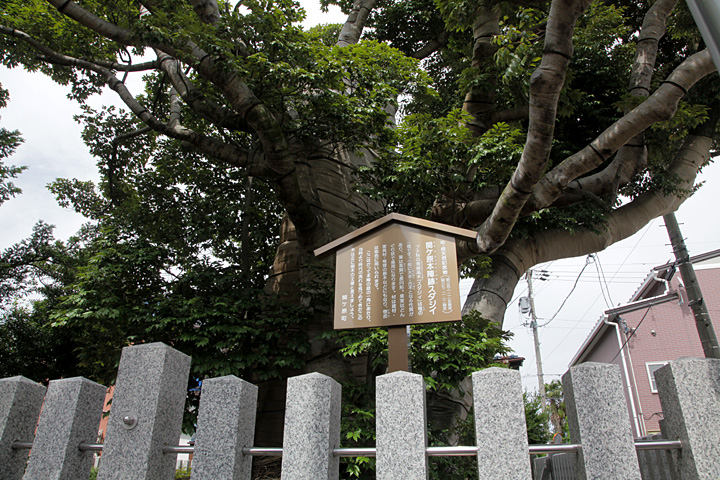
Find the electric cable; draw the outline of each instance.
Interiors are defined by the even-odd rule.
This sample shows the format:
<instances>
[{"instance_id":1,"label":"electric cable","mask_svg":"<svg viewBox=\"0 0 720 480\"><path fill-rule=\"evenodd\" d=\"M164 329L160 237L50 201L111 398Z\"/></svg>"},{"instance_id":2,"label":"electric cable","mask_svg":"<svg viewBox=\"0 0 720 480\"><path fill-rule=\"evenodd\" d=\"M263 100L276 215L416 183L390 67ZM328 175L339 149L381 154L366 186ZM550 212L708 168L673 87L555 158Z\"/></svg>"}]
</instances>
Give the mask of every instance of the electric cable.
<instances>
[{"instance_id":1,"label":"electric cable","mask_svg":"<svg viewBox=\"0 0 720 480\"><path fill-rule=\"evenodd\" d=\"M593 263L594 263L596 267L597 279L601 292L601 294L605 303L607 308L612 308L611 304L610 304L604 288L602 280L600 275L600 271L597 265L597 260L595 256L591 254L591 255L588 256L593 258Z\"/></svg>"},{"instance_id":2,"label":"electric cable","mask_svg":"<svg viewBox=\"0 0 720 480\"><path fill-rule=\"evenodd\" d=\"M576 288L581 277L585 269L586 269L590 262L591 254L586 258L586 262L578 275L572 288L566 297L563 301L559 308L551 318L546 322L541 325L538 325L538 327L543 327L547 325L555 319L566 303Z\"/></svg>"},{"instance_id":3,"label":"electric cable","mask_svg":"<svg viewBox=\"0 0 720 480\"><path fill-rule=\"evenodd\" d=\"M650 305L637 325L632 331L620 348L618 352L612 359L609 363L613 363L614 361L622 351L629 341L635 334L647 316L650 312L654 306Z\"/></svg>"}]
</instances>

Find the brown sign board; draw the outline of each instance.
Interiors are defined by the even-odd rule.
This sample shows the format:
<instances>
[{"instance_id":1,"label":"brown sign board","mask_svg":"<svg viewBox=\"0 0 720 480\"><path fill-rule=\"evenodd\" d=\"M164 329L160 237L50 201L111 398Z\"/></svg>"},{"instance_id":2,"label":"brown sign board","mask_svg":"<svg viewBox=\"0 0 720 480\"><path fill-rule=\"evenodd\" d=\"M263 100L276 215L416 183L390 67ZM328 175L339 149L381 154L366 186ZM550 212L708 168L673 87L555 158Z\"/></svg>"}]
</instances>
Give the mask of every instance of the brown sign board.
<instances>
[{"instance_id":1,"label":"brown sign board","mask_svg":"<svg viewBox=\"0 0 720 480\"><path fill-rule=\"evenodd\" d=\"M336 255L336 269L334 323L336 329L361 328L455 321L461 320L461 311L455 242L457 237L475 240L477 232L398 214L391 214L314 251L317 257L323 256L335 251Z\"/></svg>"}]
</instances>

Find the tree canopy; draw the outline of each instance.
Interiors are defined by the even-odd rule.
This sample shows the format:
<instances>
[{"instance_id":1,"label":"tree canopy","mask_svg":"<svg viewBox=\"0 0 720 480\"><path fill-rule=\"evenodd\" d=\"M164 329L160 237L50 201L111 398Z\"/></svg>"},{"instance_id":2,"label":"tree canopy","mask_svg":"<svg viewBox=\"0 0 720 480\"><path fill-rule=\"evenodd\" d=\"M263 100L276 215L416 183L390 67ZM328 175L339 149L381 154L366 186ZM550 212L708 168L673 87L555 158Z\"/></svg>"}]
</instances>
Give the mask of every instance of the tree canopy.
<instances>
[{"instance_id":1,"label":"tree canopy","mask_svg":"<svg viewBox=\"0 0 720 480\"><path fill-rule=\"evenodd\" d=\"M696 176L716 149L720 80L684 3L675 0L637 1L542 0L496 1L358 0L337 2L347 15L346 23L302 29L303 8L293 0L119 0L114 2L58 0L0 0L0 59L4 65L38 71L71 88L71 96L81 103L101 89L112 89L127 109L83 107L84 139L97 160L102 180L97 184L61 178L51 186L60 203L86 215L92 222L67 245L44 238L64 255L51 263L69 274L41 273L58 295L45 296L46 315L54 327L74 330L78 360L101 378L122 345L151 338L167 341L194 356L198 374L238 373L275 388L272 380L296 371L322 371L338 377L359 376L340 356L341 342L330 331L331 266L312 257L312 250L391 210L477 230L477 242L460 242L457 252L465 274L477 279L465 308L499 324L521 274L537 263L595 252L631 235L652 219L676 209L695 187ZM37 274L55 255L33 263L28 249L4 252L0 288ZM134 91L127 77L143 73L144 87ZM355 354L373 356L372 341ZM283 408L268 400L265 405L270 412ZM15 252L25 260L10 263Z\"/></svg>"}]
</instances>

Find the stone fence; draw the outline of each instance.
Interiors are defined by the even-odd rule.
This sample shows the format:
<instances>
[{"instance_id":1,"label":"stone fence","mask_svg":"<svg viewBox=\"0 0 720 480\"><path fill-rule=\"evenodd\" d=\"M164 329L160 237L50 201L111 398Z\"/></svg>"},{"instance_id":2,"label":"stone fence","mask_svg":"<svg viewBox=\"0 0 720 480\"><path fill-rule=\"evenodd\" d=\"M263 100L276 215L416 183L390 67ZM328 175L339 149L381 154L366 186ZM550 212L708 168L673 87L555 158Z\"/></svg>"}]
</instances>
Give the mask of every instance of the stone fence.
<instances>
[{"instance_id":1,"label":"stone fence","mask_svg":"<svg viewBox=\"0 0 720 480\"><path fill-rule=\"evenodd\" d=\"M434 455L471 455L477 458L479 479L531 479L529 453L536 451L576 451L575 472L577 478L640 480L637 448L673 448L680 479L720 479L720 360L682 359L670 363L656 374L669 441L662 444L636 444L632 436L619 370L615 365L588 363L573 367L563 378L572 445L528 446L519 371L492 368L472 374L476 447L428 447L425 405L426 391L422 375L398 372L376 378L376 449L340 449L341 385L327 376L313 373L288 379L283 449L253 448L257 387L233 376L203 380L191 479L249 479L253 455L282 455L282 479L322 480L338 478L340 456L376 456L377 479L428 479L428 457ZM106 388L83 377L50 381L48 388L19 376L0 380L0 477L5 480L88 479L93 451L103 450L97 479L160 480L173 478L176 454L193 447L178 447L191 358L161 343L125 347L122 355L104 445L95 444Z\"/></svg>"}]
</instances>

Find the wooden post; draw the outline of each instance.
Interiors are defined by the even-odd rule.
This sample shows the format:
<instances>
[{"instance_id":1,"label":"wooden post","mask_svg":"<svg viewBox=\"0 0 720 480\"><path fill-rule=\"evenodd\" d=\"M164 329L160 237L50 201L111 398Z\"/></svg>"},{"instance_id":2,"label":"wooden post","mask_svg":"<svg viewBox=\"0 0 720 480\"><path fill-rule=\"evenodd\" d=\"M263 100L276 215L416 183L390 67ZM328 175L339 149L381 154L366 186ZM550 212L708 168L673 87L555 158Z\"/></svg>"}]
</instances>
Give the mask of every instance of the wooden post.
<instances>
[{"instance_id":1,"label":"wooden post","mask_svg":"<svg viewBox=\"0 0 720 480\"><path fill-rule=\"evenodd\" d=\"M408 342L407 341L407 328L406 324L401 326L392 326L388 327L388 373L399 371L409 372Z\"/></svg>"}]
</instances>

